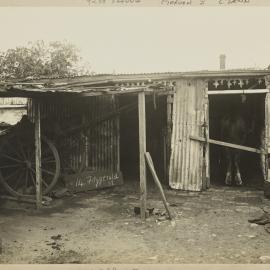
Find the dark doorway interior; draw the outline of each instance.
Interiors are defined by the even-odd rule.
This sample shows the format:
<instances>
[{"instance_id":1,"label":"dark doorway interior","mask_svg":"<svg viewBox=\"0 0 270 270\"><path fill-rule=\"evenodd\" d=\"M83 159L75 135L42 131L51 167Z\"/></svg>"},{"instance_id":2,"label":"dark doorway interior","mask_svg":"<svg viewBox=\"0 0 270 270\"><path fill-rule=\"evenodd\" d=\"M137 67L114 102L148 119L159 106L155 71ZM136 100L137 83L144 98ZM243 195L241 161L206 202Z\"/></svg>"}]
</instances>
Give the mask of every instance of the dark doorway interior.
<instances>
[{"instance_id":1,"label":"dark doorway interior","mask_svg":"<svg viewBox=\"0 0 270 270\"><path fill-rule=\"evenodd\" d=\"M120 113L120 167L124 177L124 180L139 180L139 137L138 114L138 97L135 95L123 96L119 97L119 104L120 108L124 106L130 106L129 110ZM165 136L167 116L167 102L166 96L160 96L146 95L146 121L147 151L151 154L157 174L161 182L166 183L165 170Z\"/></svg>"},{"instance_id":2,"label":"dark doorway interior","mask_svg":"<svg viewBox=\"0 0 270 270\"><path fill-rule=\"evenodd\" d=\"M217 95L209 96L209 124L210 128L209 132L210 138L222 141L221 136L221 120L225 113L229 111L231 113L235 115L240 113L244 115L245 119L251 126L253 120L253 130L248 134L248 138L245 145L256 148L260 148L261 142L261 134L265 121L265 94L253 94L244 96L238 95ZM241 151L240 162L240 171L242 175L244 185L248 186L261 187L263 183L263 178L259 154ZM210 178L212 184L225 185L226 163L225 165L224 149L222 146L210 145Z\"/></svg>"},{"instance_id":3,"label":"dark doorway interior","mask_svg":"<svg viewBox=\"0 0 270 270\"><path fill-rule=\"evenodd\" d=\"M139 177L139 151L138 117L138 102L137 95L130 95L128 96L123 96L119 97L119 104L120 108L124 107L129 106L129 109L120 113L120 168L123 174L125 180Z\"/></svg>"}]
</instances>

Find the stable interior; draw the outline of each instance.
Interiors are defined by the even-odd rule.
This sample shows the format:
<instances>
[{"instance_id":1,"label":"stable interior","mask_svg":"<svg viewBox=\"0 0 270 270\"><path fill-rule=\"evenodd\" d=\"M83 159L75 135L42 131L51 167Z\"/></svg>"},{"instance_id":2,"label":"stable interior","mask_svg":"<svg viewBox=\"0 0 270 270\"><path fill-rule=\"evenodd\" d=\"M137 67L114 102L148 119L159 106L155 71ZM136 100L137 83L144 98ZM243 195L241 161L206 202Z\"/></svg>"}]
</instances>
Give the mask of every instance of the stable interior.
<instances>
[{"instance_id":1,"label":"stable interior","mask_svg":"<svg viewBox=\"0 0 270 270\"><path fill-rule=\"evenodd\" d=\"M131 109L120 113L120 169L123 173L124 181L135 180L139 180L139 140L138 105L138 95L124 95L119 97L119 108L129 105ZM146 147L152 158L159 180L164 183L166 182L166 150L165 138L167 109L166 96L160 96L146 95L145 103L146 105ZM150 177L150 174L146 174Z\"/></svg>"},{"instance_id":2,"label":"stable interior","mask_svg":"<svg viewBox=\"0 0 270 270\"><path fill-rule=\"evenodd\" d=\"M209 95L209 138L222 141L221 136L221 120L225 113L229 111L233 113L236 117L240 110L244 110L244 117L249 125L254 120L254 129L248 136L245 146L260 148L261 144L261 133L265 123L265 94L251 94L243 96L236 94L230 95ZM260 161L260 154L243 151L240 151L240 172L242 176L243 185L259 188L263 185L263 176ZM226 166L224 150L224 147L216 145L210 144L210 174L211 184L225 185ZM244 106L242 106L244 98L245 99Z\"/></svg>"}]
</instances>

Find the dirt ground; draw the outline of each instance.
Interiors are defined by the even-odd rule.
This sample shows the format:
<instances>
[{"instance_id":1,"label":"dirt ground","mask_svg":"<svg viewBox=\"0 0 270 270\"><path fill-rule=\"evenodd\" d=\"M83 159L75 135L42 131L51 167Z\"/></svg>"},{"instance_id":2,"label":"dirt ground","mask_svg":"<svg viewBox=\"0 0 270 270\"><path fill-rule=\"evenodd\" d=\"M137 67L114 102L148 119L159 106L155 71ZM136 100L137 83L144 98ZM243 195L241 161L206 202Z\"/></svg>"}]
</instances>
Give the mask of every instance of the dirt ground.
<instances>
[{"instance_id":1,"label":"dirt ground","mask_svg":"<svg viewBox=\"0 0 270 270\"><path fill-rule=\"evenodd\" d=\"M82 193L56 200L39 213L30 206L7 202L1 202L0 217L0 231L2 242L2 252L0 259L1 263L129 263L133 264L144 263L247 263L270 263L270 236L262 225L249 224L248 219L260 216L262 212L261 207L270 205L270 201L263 197L263 192L254 189L216 186L204 192L197 193L166 190L167 201L171 204L170 208L175 217L175 221L158 221L159 215L150 216L145 223L141 222L139 216L134 215L134 207L139 206L138 183L134 186L129 183L123 186L111 188L104 190ZM157 188L150 187L148 197L148 207L154 207L157 215L164 211Z\"/></svg>"}]
</instances>

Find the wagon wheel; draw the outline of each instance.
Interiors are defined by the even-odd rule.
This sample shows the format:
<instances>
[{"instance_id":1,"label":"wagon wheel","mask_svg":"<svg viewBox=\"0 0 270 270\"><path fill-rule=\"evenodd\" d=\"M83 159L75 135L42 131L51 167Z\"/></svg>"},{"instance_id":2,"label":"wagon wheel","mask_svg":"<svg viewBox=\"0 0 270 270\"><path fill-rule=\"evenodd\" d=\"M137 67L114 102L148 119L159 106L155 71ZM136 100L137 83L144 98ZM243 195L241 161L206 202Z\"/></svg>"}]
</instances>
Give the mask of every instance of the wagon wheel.
<instances>
[{"instance_id":1,"label":"wagon wheel","mask_svg":"<svg viewBox=\"0 0 270 270\"><path fill-rule=\"evenodd\" d=\"M83 145L85 143L84 139L86 139L80 134L75 134L77 135L69 136L66 140L62 140L61 142L57 144L59 150L62 170L64 174L79 174L83 172L86 168L86 155L87 155ZM72 160L72 155L71 157L70 153L78 153L79 152L81 157L76 159L78 160Z\"/></svg>"},{"instance_id":2,"label":"wagon wheel","mask_svg":"<svg viewBox=\"0 0 270 270\"><path fill-rule=\"evenodd\" d=\"M14 196L21 196L34 195L35 193L36 178L35 165L35 148L32 137L28 138L24 138L14 135L10 135L2 139L3 140L0 144L0 181L8 192ZM42 191L43 195L47 194L52 190L56 183L60 174L60 161L58 152L53 143L43 136L41 139L41 158L42 156L41 164L42 186Z\"/></svg>"}]
</instances>

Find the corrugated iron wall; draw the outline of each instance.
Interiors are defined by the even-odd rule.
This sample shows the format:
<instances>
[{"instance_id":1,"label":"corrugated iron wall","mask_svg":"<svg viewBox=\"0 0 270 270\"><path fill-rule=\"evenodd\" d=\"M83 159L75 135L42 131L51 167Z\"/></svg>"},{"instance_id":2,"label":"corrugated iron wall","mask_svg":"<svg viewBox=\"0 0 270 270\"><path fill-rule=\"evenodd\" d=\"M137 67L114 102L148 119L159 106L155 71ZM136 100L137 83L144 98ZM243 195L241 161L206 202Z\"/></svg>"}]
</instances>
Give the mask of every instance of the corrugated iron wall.
<instances>
[{"instance_id":1,"label":"corrugated iron wall","mask_svg":"<svg viewBox=\"0 0 270 270\"><path fill-rule=\"evenodd\" d=\"M56 145L60 155L62 169L66 173L72 173L85 168L92 171L119 171L119 116L115 113L118 109L118 105L117 98L110 96L101 96L99 97L90 97L78 98L71 100L42 99L41 106L41 127L42 133L52 139ZM34 105L34 101L30 99L28 110L29 118L33 120ZM75 127L81 127L74 131L68 132ZM83 125L89 126L87 129L82 129Z\"/></svg>"},{"instance_id":2,"label":"corrugated iron wall","mask_svg":"<svg viewBox=\"0 0 270 270\"><path fill-rule=\"evenodd\" d=\"M94 97L89 100L89 108L84 116L85 118L85 123L87 124L96 119L100 119L100 122L92 128L87 129L87 135L88 155L86 160L89 168L96 171L101 170L115 171L119 171L119 116L114 114L118 108L118 104L117 99L113 96L103 96L99 97Z\"/></svg>"},{"instance_id":3,"label":"corrugated iron wall","mask_svg":"<svg viewBox=\"0 0 270 270\"><path fill-rule=\"evenodd\" d=\"M205 119L205 107L204 105L207 100L206 93L206 83L202 80L180 80L176 82L176 87L173 104L173 114L172 119L173 125L171 143L171 153L169 175L169 183L172 188L184 190L199 191L203 188L204 175L203 171L205 168L203 151L204 145L200 142L189 139L191 135L204 137L204 130L203 126Z\"/></svg>"}]
</instances>

